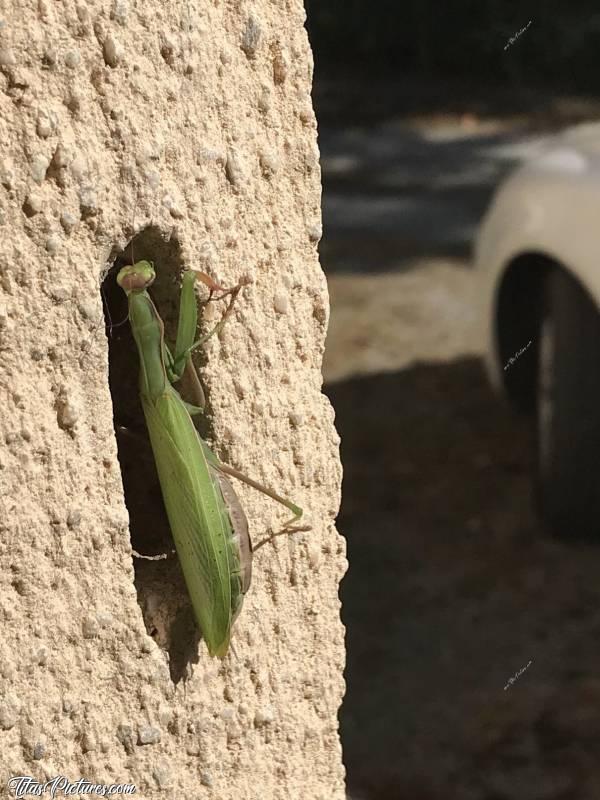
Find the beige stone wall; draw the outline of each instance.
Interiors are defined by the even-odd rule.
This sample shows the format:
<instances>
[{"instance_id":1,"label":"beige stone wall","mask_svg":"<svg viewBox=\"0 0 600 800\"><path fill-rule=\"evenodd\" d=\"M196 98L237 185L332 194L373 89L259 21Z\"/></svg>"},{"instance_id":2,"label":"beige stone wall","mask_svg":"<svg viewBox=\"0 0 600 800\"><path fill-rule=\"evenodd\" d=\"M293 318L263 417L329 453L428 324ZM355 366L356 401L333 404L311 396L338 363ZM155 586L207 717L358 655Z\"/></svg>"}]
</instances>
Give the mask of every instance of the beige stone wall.
<instances>
[{"instance_id":1,"label":"beige stone wall","mask_svg":"<svg viewBox=\"0 0 600 800\"><path fill-rule=\"evenodd\" d=\"M328 317L327 287L316 255L320 229L320 178L315 122L310 96L312 65L301 0L4 0L0 1L0 701L0 792L14 775L137 785L136 797L335 800L345 796L336 718L343 691L343 632L339 618L338 584L345 568L343 543L334 530L341 475L331 407L321 393L321 363ZM208 343L201 364L210 404L209 435L217 452L231 464L289 495L306 509L313 531L282 538L256 552L253 583L234 631L234 650L223 663L210 659L203 643L173 616L187 600L172 559L134 564L108 382L108 347L99 288L106 269L135 235L136 254L152 256L164 281L183 266L202 268L230 285L244 274L252 278L222 336ZM261 494L239 486L255 540L286 518L286 513ZM135 385L135 358L114 369L126 326L119 327L111 340L112 386ZM141 523L138 546L150 545L158 510ZM142 485L142 505L153 509L158 489L153 482ZM145 456L128 464L129 476L146 475ZM104 282L109 299L114 276Z\"/></svg>"}]
</instances>

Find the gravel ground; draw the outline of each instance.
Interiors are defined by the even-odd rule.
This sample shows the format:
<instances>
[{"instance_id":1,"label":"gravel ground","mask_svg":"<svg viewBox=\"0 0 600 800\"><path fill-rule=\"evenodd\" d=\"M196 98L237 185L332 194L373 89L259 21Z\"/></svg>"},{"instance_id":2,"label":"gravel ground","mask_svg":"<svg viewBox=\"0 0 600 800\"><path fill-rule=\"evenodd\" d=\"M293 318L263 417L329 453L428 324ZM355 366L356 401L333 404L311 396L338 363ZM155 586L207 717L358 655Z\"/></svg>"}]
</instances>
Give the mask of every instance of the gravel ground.
<instances>
[{"instance_id":1,"label":"gravel ground","mask_svg":"<svg viewBox=\"0 0 600 800\"><path fill-rule=\"evenodd\" d=\"M528 420L516 417L490 390L481 364L469 245L496 182L513 163L540 149L551 126L532 130L522 120L479 120L462 114L407 122L407 117L322 125L325 231L322 255L329 278L332 312L325 367L326 390L335 407L345 473L340 529L347 536L350 567L341 589L348 650L347 693L340 719L351 800L596 800L600 795L600 684L596 643L600 629L599 550L591 545L572 546L549 539L536 520L531 494L532 438Z\"/></svg>"}]
</instances>

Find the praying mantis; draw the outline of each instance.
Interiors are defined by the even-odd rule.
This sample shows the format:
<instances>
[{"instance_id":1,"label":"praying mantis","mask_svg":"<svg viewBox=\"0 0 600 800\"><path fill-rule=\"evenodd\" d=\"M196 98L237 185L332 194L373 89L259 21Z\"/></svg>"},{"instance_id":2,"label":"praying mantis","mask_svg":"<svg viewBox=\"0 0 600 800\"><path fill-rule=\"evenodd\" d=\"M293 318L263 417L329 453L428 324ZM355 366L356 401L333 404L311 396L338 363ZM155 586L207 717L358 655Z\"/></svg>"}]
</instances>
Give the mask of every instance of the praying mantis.
<instances>
[{"instance_id":1,"label":"praying mantis","mask_svg":"<svg viewBox=\"0 0 600 800\"><path fill-rule=\"evenodd\" d=\"M168 519L196 619L211 656L223 659L229 650L233 624L241 609L244 597L250 586L253 550L245 514L228 476L242 480L288 508L294 514L280 533L295 532L309 528L291 527L304 514L301 508L229 466L222 464L201 437L191 417L204 411L204 395L191 358L192 353L223 327L245 282L241 282L231 289L225 289L203 272L188 269L183 276L176 339L173 350L166 344L163 322L148 291L156 276L154 264L144 260L121 268L116 280L127 296L128 315L140 362L139 388L140 396ZM197 279L209 288L211 300L217 291L222 293L217 299L229 298L229 303L221 319L208 334L195 341L199 312L194 288ZM186 373L197 391L199 405L193 405L183 400L174 386Z\"/></svg>"}]
</instances>

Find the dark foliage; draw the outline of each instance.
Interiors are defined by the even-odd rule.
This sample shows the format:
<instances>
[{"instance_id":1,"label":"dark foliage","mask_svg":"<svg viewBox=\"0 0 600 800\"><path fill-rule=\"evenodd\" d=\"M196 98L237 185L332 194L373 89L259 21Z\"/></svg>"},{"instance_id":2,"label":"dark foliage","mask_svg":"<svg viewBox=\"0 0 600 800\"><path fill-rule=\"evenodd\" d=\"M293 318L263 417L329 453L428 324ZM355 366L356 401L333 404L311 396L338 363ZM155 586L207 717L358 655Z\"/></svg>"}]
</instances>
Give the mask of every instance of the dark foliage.
<instances>
[{"instance_id":1,"label":"dark foliage","mask_svg":"<svg viewBox=\"0 0 600 800\"><path fill-rule=\"evenodd\" d=\"M483 79L507 79L516 83L550 83L556 88L591 90L600 85L597 54L600 46L600 13L596 0L581 0L573 5L560 0L532 0L525 4L517 0L453 0L452 4L427 0L306 0L309 31L319 68L338 66L376 71L403 70L424 74L473 75L474 71ZM515 39L507 48L511 37Z\"/></svg>"}]
</instances>

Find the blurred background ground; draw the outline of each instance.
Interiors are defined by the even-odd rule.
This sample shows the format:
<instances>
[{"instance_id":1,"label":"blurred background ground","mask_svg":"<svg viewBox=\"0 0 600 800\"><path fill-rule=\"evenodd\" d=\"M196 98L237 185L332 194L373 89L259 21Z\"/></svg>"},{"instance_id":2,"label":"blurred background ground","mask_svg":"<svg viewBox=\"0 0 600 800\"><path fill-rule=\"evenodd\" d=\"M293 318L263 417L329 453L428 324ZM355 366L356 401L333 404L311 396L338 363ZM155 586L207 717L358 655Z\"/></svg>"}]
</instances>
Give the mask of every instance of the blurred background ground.
<instances>
[{"instance_id":1,"label":"blurred background ground","mask_svg":"<svg viewBox=\"0 0 600 800\"><path fill-rule=\"evenodd\" d=\"M536 521L531 494L532 438L528 421L513 414L491 393L481 363L471 254L474 236L496 185L517 163L536 154L553 133L573 123L600 119L600 104L592 91L557 85L552 72L534 88L515 86L515 73L495 81L433 64L407 77L396 64L370 71L330 60L319 48L324 34L311 30L316 61L315 94L322 157L324 230L321 253L330 288L332 313L325 363L325 389L335 408L345 474L339 526L348 541L349 570L341 589L348 652L346 700L339 717L350 796L356 800L596 800L600 795L600 660L596 645L600 628L600 550L590 545L570 545L549 539ZM535 29L536 19L518 42L518 74L527 62L527 38ZM532 52L546 52L538 39ZM500 53L506 40L494 40Z\"/></svg>"}]
</instances>

